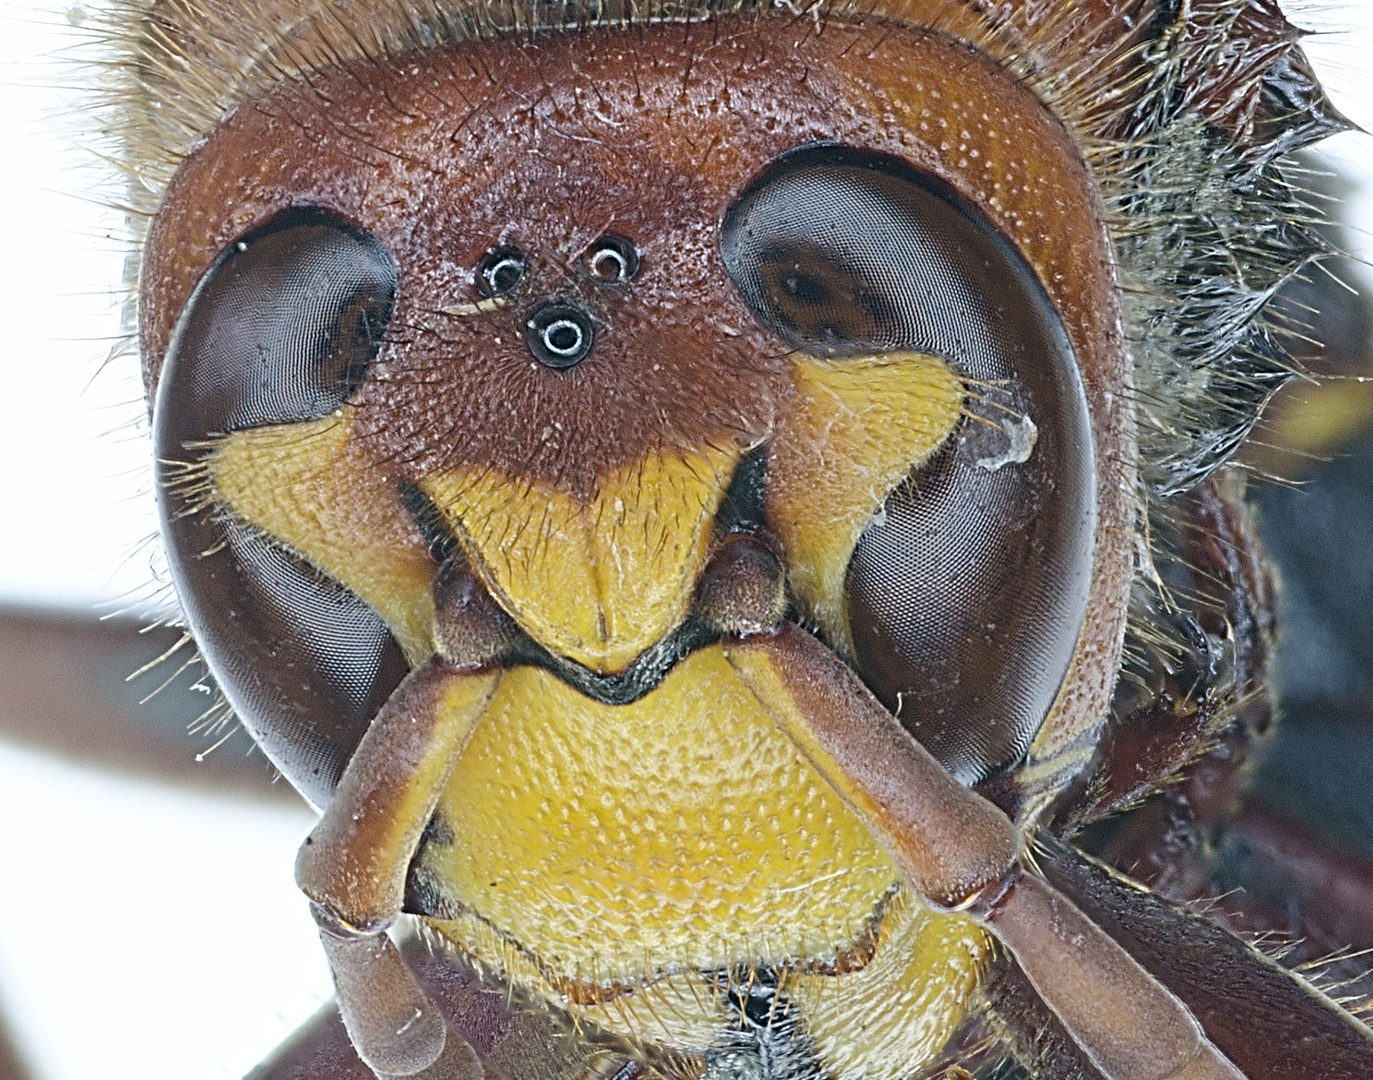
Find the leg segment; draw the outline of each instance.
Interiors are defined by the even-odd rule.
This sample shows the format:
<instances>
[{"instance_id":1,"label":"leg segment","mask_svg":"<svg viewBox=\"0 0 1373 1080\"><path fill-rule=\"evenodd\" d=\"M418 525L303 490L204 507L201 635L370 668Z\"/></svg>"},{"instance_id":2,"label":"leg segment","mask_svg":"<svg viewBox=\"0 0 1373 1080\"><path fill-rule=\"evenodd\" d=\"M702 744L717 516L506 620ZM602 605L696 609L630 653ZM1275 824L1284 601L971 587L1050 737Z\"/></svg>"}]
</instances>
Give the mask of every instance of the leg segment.
<instances>
[{"instance_id":1,"label":"leg segment","mask_svg":"<svg viewBox=\"0 0 1373 1080\"><path fill-rule=\"evenodd\" d=\"M1021 836L1001 810L955 780L912 738L836 656L799 627L788 624L773 631L746 636L728 645L725 654L774 720L891 853L910 887L933 907L962 909L979 918L1007 949L1068 1032L1108 1080L1244 1080L1243 1075L1209 1041L1183 1004L1061 894L1020 868Z\"/></svg>"},{"instance_id":2,"label":"leg segment","mask_svg":"<svg viewBox=\"0 0 1373 1080\"><path fill-rule=\"evenodd\" d=\"M385 931L402 908L407 868L456 763L492 695L499 677L498 669L452 665L435 659L411 673L375 718L346 769L326 813L299 851L296 881L312 901L338 994L340 1011L360 1057L380 1076L412 1076L457 1053L474 1068L455 1075L480 1076L481 1066L461 1038L446 1039L444 1019L417 982Z\"/></svg>"},{"instance_id":3,"label":"leg segment","mask_svg":"<svg viewBox=\"0 0 1373 1080\"><path fill-rule=\"evenodd\" d=\"M416 935L404 935L398 944L402 961L440 1008L448 1027L443 1055L415 1080L480 1080L484 1072L504 1080L577 1080L597 1076L612 1080L640 1080L647 1070L635 1067L630 1056L578 1038L570 1021L537 1008L498 984L484 982L477 972L447 950L434 950ZM375 1080L375 1073L360 1061L334 1001L329 1003L247 1076L246 1080Z\"/></svg>"},{"instance_id":4,"label":"leg segment","mask_svg":"<svg viewBox=\"0 0 1373 1080\"><path fill-rule=\"evenodd\" d=\"M413 1076L433 1066L443 1055L448 1041L445 1021L437 1007L419 985L387 933L350 934L338 928L320 908L315 907L321 938L334 981L339 1011L360 1058L380 1077ZM482 1076L479 1063L473 1077Z\"/></svg>"}]
</instances>

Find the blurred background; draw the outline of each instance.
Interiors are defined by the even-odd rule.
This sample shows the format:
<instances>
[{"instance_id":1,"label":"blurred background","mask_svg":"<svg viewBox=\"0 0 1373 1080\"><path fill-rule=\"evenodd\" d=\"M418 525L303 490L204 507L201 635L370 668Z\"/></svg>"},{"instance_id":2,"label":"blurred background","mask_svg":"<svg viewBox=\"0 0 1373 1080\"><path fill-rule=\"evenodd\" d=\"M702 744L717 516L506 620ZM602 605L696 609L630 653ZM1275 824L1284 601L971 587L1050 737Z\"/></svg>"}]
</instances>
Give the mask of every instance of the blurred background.
<instances>
[{"instance_id":1,"label":"blurred background","mask_svg":"<svg viewBox=\"0 0 1373 1080\"><path fill-rule=\"evenodd\" d=\"M124 253L118 186L92 149L78 58L87 14L81 5L0 4L0 183L5 259L0 260L0 522L0 1018L0 1079L51 1080L234 1080L328 998L329 982L304 900L292 885L293 853L313 822L311 813L239 734L205 755L215 738L183 733L210 701L192 669L174 661L127 679L178 642L155 544L145 414L133 356L107 358L119 343ZM1297 387L1276 407L1251 457L1255 470L1290 482L1251 485L1283 582L1284 647L1277 674L1290 719L1263 768L1266 797L1373 859L1373 811L1361 798L1373 780L1373 384L1338 381ZM1339 109L1373 131L1373 4L1352 2L1287 6L1297 23L1318 31L1306 46ZM1373 255L1373 139L1352 132L1324 143L1317 169L1333 172L1351 228L1341 239L1363 260ZM1361 305L1348 302L1326 310L1341 345L1311 362L1315 367L1370 374L1370 327ZM1338 271L1349 282L1373 279L1351 265Z\"/></svg>"}]
</instances>

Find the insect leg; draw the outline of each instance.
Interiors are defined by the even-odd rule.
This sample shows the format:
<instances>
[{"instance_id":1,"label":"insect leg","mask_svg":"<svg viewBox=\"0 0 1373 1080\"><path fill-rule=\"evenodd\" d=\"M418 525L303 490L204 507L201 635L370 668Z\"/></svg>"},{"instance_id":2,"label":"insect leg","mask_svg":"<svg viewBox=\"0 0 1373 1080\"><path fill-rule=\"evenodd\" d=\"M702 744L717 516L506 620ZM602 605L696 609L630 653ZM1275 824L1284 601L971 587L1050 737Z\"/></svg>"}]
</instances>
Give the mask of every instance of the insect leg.
<instances>
[{"instance_id":1,"label":"insect leg","mask_svg":"<svg viewBox=\"0 0 1373 1080\"><path fill-rule=\"evenodd\" d=\"M483 1073L506 1080L651 1080L662 1075L638 1063L628 1048L582 1037L567 1016L542 1008L498 980L487 980L452 950L435 949L417 934L401 935L397 943L403 961L441 1011L448 1024L447 1042L439 1061L414 1080L477 1080ZM246 1080L374 1080L374 1073L359 1060L335 1002L328 1003L247 1076Z\"/></svg>"},{"instance_id":2,"label":"insect leg","mask_svg":"<svg viewBox=\"0 0 1373 1080\"><path fill-rule=\"evenodd\" d=\"M459 1037L447 1040L444 1020L385 933L403 904L407 869L457 760L489 702L500 674L496 668L453 665L437 658L411 672L373 721L345 771L326 813L299 851L296 881L311 899L338 994L340 1011L360 1057L381 1076L415 1075L438 1061L448 1040L460 1045L449 1054L465 1050L478 1077L481 1067Z\"/></svg>"},{"instance_id":3,"label":"insect leg","mask_svg":"<svg viewBox=\"0 0 1373 1080\"><path fill-rule=\"evenodd\" d=\"M448 1048L447 1026L437 1006L421 988L386 931L351 933L340 927L335 919L316 905L314 910L320 926L320 935L335 985L338 1007L350 1037L361 1059L380 1077L412 1076L436 1065ZM479 1079L483 1072L478 1062L472 1076ZM470 1047L460 1047L471 1054Z\"/></svg>"},{"instance_id":4,"label":"insect leg","mask_svg":"<svg viewBox=\"0 0 1373 1080\"><path fill-rule=\"evenodd\" d=\"M1166 984L1204 1024L1209 1036L1253 1080L1303 1080L1314 1075L1326 1080L1355 1080L1373 1075L1373 1029L1271 958L1214 923L1129 882L1049 836L1041 834L1036 843L1036 864L1058 890Z\"/></svg>"},{"instance_id":5,"label":"insect leg","mask_svg":"<svg viewBox=\"0 0 1373 1080\"><path fill-rule=\"evenodd\" d=\"M1065 897L1021 867L1022 837L1000 809L954 780L899 724L838 657L798 627L787 625L766 634L754 634L728 644L726 655L769 713L839 795L861 816L894 858L913 891L936 907L965 910L985 924L1014 957L1034 987L1104 1076L1114 1080L1240 1080L1244 1077L1208 1040L1184 1005Z\"/></svg>"}]
</instances>

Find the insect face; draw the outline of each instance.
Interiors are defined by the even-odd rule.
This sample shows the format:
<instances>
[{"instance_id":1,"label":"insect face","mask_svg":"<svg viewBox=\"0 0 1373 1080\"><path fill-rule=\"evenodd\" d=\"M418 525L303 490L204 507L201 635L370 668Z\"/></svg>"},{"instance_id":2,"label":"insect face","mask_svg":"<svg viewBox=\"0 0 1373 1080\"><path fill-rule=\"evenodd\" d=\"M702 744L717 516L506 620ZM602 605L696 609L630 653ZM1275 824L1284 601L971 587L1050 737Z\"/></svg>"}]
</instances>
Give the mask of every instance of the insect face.
<instances>
[{"instance_id":1,"label":"insect face","mask_svg":"<svg viewBox=\"0 0 1373 1080\"><path fill-rule=\"evenodd\" d=\"M1079 142L1135 122L1129 107L1097 116L1093 98L1040 96L998 30L959 4L925 4L919 12L827 12L823 27L754 10L567 28L522 39L500 20L470 35L434 20L425 46L335 49L331 26L306 19L275 42L300 77L267 78L184 159L165 193L149 238L140 306L169 560L193 631L238 715L293 783L325 813L296 866L320 925L350 1038L376 1075L479 1076L473 1023L420 984L385 932L402 910L421 916L446 949L577 1031L558 1068L584 1073L607 1045L642 1067L715 1080L859 1075L894 1080L935 1068L982 1013L988 964L1005 949L1065 1047L1105 1078L1242 1075L1182 1004L1075 903L1032 872L1026 838L1091 761L1119 670L1140 515L1133 359L1126 341L1106 182ZM1108 18L1077 59L1137 56L1137 41ZM1111 88L1127 103L1139 88L1127 66ZM1133 175L1119 130L1114 181Z\"/></svg>"}]
</instances>

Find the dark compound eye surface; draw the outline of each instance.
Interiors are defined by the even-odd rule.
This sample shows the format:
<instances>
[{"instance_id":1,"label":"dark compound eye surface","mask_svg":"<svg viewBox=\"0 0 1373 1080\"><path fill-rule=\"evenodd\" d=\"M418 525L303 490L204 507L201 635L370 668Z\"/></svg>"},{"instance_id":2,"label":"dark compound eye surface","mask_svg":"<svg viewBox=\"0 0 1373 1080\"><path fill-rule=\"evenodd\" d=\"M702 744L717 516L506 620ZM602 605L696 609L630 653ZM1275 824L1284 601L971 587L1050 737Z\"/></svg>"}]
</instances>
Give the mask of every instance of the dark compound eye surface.
<instances>
[{"instance_id":1,"label":"dark compound eye surface","mask_svg":"<svg viewBox=\"0 0 1373 1080\"><path fill-rule=\"evenodd\" d=\"M517 289L528 269L528 258L520 249L510 246L501 246L487 253L478 264L474 277L476 288L481 295L488 298L508 295Z\"/></svg>"},{"instance_id":2,"label":"dark compound eye surface","mask_svg":"<svg viewBox=\"0 0 1373 1080\"><path fill-rule=\"evenodd\" d=\"M762 324L798 353L835 357L913 350L942 357L966 380L966 417L948 443L889 496L851 554L846 581L847 618L860 674L889 709L961 782L976 783L1021 760L1048 713L1068 668L1085 617L1095 524L1095 476L1090 424L1075 358L1061 324L1027 263L977 210L936 179L891 159L839 146L815 146L784 156L752 183L726 215L721 237L721 256L742 297Z\"/></svg>"},{"instance_id":3,"label":"dark compound eye surface","mask_svg":"<svg viewBox=\"0 0 1373 1080\"><path fill-rule=\"evenodd\" d=\"M232 245L201 281L183 314L168 356L176 357L175 396L169 400L168 420L185 439L258 426L319 418L346 402L375 357L391 313L397 286L396 270L388 254L374 240L316 209L290 210Z\"/></svg>"},{"instance_id":4,"label":"dark compound eye surface","mask_svg":"<svg viewBox=\"0 0 1373 1080\"><path fill-rule=\"evenodd\" d=\"M614 286L626 283L637 274L640 260L638 250L632 241L616 234L607 233L598 238L583 254L582 263L590 277L600 284Z\"/></svg>"},{"instance_id":5,"label":"dark compound eye surface","mask_svg":"<svg viewBox=\"0 0 1373 1080\"><path fill-rule=\"evenodd\" d=\"M160 508L170 567L191 629L239 718L291 781L317 805L324 805L366 725L406 672L405 661L382 621L354 595L255 530L228 519L198 492L178 485L185 464L200 461L213 437L244 428L319 419L347 401L378 352L395 300L398 276L389 254L374 239L318 209L290 210L231 246L199 283L182 316L161 376L154 418Z\"/></svg>"}]
</instances>

